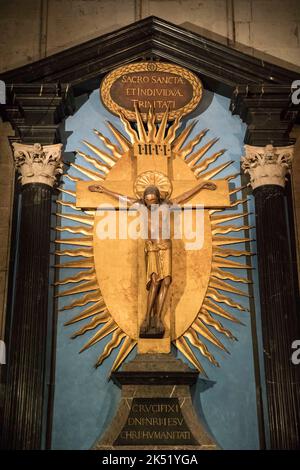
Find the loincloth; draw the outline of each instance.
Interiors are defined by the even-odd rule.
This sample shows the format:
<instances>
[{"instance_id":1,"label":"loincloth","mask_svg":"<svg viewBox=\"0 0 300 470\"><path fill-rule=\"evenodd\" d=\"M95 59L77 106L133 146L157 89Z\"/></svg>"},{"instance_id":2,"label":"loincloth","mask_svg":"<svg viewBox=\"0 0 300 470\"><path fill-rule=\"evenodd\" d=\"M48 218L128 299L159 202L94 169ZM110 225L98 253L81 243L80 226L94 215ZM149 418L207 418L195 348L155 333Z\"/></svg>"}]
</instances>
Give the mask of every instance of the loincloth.
<instances>
[{"instance_id":1,"label":"loincloth","mask_svg":"<svg viewBox=\"0 0 300 470\"><path fill-rule=\"evenodd\" d=\"M171 240L158 241L146 240L145 244L146 264L146 288L149 290L151 282L151 277L153 273L157 274L159 281L169 276L171 277L171 246L172 248Z\"/></svg>"}]
</instances>

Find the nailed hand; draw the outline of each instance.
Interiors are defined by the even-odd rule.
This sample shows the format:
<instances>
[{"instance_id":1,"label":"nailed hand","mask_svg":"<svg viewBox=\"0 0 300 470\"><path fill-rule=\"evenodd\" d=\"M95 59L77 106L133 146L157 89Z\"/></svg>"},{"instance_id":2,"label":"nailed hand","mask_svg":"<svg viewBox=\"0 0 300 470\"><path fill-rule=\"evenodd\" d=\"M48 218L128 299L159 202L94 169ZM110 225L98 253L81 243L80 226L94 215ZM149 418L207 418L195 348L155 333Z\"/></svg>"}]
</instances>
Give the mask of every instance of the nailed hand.
<instances>
[{"instance_id":1,"label":"nailed hand","mask_svg":"<svg viewBox=\"0 0 300 470\"><path fill-rule=\"evenodd\" d=\"M89 191L93 192L97 192L102 193L104 189L101 185L97 184L98 185L92 185L88 187Z\"/></svg>"}]
</instances>

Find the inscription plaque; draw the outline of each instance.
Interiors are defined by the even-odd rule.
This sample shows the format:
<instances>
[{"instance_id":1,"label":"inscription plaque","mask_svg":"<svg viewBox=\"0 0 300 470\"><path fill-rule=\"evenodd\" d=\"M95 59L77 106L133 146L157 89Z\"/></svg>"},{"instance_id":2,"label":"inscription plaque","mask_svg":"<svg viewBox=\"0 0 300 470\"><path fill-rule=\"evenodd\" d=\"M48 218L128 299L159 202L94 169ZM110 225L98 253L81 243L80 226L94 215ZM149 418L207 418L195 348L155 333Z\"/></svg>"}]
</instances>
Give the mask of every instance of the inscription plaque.
<instances>
[{"instance_id":1,"label":"inscription plaque","mask_svg":"<svg viewBox=\"0 0 300 470\"><path fill-rule=\"evenodd\" d=\"M168 119L173 121L177 116L187 114L193 111L200 102L202 95L202 84L196 75L184 68L171 63L151 62L141 62L120 67L108 74L101 83L100 92L102 101L107 108L115 114L123 113L128 120L136 121L135 104L137 105L141 113L143 120L145 120L150 107L155 111L155 120L160 121L165 111L169 109Z\"/></svg>"},{"instance_id":2,"label":"inscription plaque","mask_svg":"<svg viewBox=\"0 0 300 470\"><path fill-rule=\"evenodd\" d=\"M181 410L178 398L133 398L130 411L125 424L114 443L115 446L154 445L196 445L197 443L186 423Z\"/></svg>"}]
</instances>

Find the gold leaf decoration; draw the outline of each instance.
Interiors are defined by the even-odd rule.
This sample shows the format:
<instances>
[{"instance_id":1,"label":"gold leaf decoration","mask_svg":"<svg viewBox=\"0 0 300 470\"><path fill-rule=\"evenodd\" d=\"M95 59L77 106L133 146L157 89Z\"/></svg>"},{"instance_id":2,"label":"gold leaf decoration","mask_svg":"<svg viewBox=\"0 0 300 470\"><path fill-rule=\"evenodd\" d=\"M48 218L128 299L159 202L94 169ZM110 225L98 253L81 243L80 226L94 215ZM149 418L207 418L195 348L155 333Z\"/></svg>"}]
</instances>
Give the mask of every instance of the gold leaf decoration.
<instances>
[{"instance_id":1,"label":"gold leaf decoration","mask_svg":"<svg viewBox=\"0 0 300 470\"><path fill-rule=\"evenodd\" d=\"M104 312L108 314L108 311L103 300L101 300L96 302L91 306L85 309L78 315L77 315L65 323L66 326L69 325L73 324L95 315L99 313Z\"/></svg>"},{"instance_id":2,"label":"gold leaf decoration","mask_svg":"<svg viewBox=\"0 0 300 470\"><path fill-rule=\"evenodd\" d=\"M246 186L238 186L228 192L231 198L229 210L217 208L209 210L213 248L211 272L207 292L197 317L183 335L174 341L175 346L200 373L206 375L202 365L193 351L194 347L213 365L220 366L202 339L224 351L229 351L212 330L223 335L226 341L236 339L229 329L224 327L220 321L222 318L236 324L244 325L240 319L248 310L243 304L235 301L232 296L239 295L243 301L249 297L248 286L251 282L246 276L233 274L231 270L247 271L252 268L248 261L254 253L245 249L231 249L231 245L244 244L253 239L243 236L233 236L233 232L245 232L251 228L247 223L249 212L245 210L247 201L243 194L238 200L236 194L244 190ZM127 135L126 137L113 123L107 122L107 126L113 137L114 142L97 130L93 130L105 150L85 140L84 145L89 149L90 154L78 149L78 155L83 163L70 163L70 170L80 174L80 179L71 174L64 175L72 184L85 179L96 181L104 181L111 170L121 159L131 155L134 143L151 143L171 145L171 153L182 160L199 181L212 181L233 162L224 160L225 149L210 151L219 139L215 137L205 141L209 129L204 129L196 133L195 137L190 138L197 121L190 122L181 133L176 134L181 124L182 114L177 114L173 122L169 122L170 114L168 109L162 114L160 124L152 107L143 116L135 105L136 130L122 112L118 115ZM58 288L72 283L71 288L59 290L56 296L60 298L76 295L75 300L62 307L60 311L68 311L80 307L84 307L64 324L72 325L82 321L82 326L72 335L73 339L95 329L93 335L80 351L80 353L95 345L110 334L112 335L95 363L96 368L118 347L118 352L110 372L117 370L138 342L124 333L115 322L106 306L96 277L93 252L93 231L95 211L81 211L74 202L62 199L58 201L63 211L57 215L62 221L70 219L69 225L59 225L55 228L59 234L67 232L81 237L57 237L55 243L62 245L69 245L68 249L55 251L57 256L78 257L82 259L55 264L57 268L80 269L77 273L54 282ZM61 193L75 199L77 192L69 189L60 189ZM239 172L222 178L229 182L237 177ZM238 316L233 315L225 306L236 309ZM247 263L230 259L247 257ZM241 205L243 212L236 213L233 209ZM238 289L235 284L243 284L245 290ZM173 189L165 185L168 194Z\"/></svg>"},{"instance_id":3,"label":"gold leaf decoration","mask_svg":"<svg viewBox=\"0 0 300 470\"><path fill-rule=\"evenodd\" d=\"M119 346L119 345L122 340L127 335L120 329L118 329L114 331L114 332L111 339L106 345L101 355L99 356L95 365L95 367L99 367L107 357L111 354L112 350Z\"/></svg>"}]
</instances>

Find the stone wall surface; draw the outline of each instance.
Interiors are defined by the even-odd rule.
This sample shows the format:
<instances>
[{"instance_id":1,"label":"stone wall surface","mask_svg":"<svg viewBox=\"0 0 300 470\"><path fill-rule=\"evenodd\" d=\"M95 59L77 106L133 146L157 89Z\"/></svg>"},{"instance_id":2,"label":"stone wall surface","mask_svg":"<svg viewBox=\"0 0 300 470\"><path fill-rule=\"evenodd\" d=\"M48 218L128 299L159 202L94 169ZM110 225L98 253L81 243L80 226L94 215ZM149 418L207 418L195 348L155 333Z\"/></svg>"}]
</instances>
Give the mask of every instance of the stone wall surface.
<instances>
[{"instance_id":1,"label":"stone wall surface","mask_svg":"<svg viewBox=\"0 0 300 470\"><path fill-rule=\"evenodd\" d=\"M217 39L253 55L270 60L269 56L273 57L272 62L284 61L291 68L300 65L300 9L298 0L128 0L0 0L0 70L5 71L31 62L115 30L151 15L157 16L210 38Z\"/></svg>"}]
</instances>

